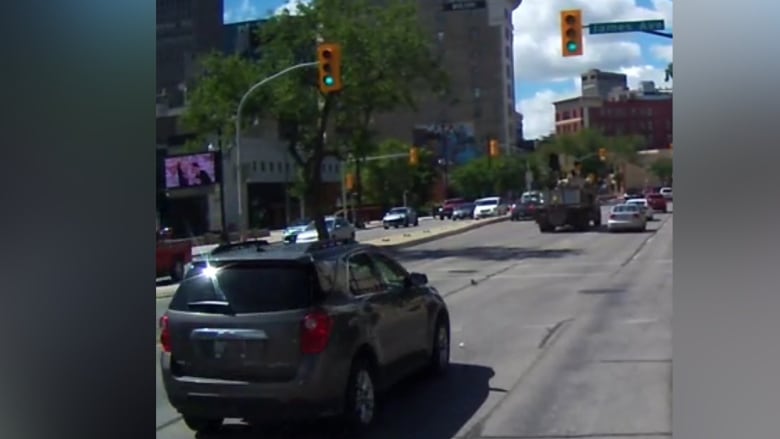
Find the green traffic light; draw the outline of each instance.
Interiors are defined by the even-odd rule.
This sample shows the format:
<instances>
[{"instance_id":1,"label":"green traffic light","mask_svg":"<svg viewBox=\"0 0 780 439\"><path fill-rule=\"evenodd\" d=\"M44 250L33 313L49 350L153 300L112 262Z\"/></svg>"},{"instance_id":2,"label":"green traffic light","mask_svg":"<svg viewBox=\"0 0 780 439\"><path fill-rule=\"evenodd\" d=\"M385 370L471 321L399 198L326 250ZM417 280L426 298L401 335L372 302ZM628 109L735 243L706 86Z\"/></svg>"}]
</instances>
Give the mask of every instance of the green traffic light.
<instances>
[{"instance_id":1,"label":"green traffic light","mask_svg":"<svg viewBox=\"0 0 780 439\"><path fill-rule=\"evenodd\" d=\"M576 52L578 48L578 45L574 42L571 42L567 43L567 50L570 52Z\"/></svg>"},{"instance_id":2,"label":"green traffic light","mask_svg":"<svg viewBox=\"0 0 780 439\"><path fill-rule=\"evenodd\" d=\"M325 85L329 86L333 86L335 82L333 77L329 76L324 77L324 81Z\"/></svg>"}]
</instances>

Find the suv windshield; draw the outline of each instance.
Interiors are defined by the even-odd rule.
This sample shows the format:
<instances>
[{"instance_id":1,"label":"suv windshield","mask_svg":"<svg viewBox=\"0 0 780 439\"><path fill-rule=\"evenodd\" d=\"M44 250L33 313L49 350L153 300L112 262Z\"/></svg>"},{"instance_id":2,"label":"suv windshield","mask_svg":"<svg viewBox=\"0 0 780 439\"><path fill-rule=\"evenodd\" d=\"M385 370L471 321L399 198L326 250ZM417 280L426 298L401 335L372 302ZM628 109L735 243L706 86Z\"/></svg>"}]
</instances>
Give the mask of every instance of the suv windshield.
<instances>
[{"instance_id":1,"label":"suv windshield","mask_svg":"<svg viewBox=\"0 0 780 439\"><path fill-rule=\"evenodd\" d=\"M233 312L237 314L271 312L305 308L311 304L313 288L313 273L305 265L285 263L252 262L226 265L217 268L214 273L203 274L204 264L192 269L181 283L170 304L170 309L178 311L188 311L209 312L198 305L198 303L223 302Z\"/></svg>"},{"instance_id":2,"label":"suv windshield","mask_svg":"<svg viewBox=\"0 0 780 439\"><path fill-rule=\"evenodd\" d=\"M390 209L389 213L395 214L406 213L406 208L402 207L396 207L398 208L394 208Z\"/></svg>"},{"instance_id":3,"label":"suv windshield","mask_svg":"<svg viewBox=\"0 0 780 439\"><path fill-rule=\"evenodd\" d=\"M475 203L478 206L485 206L496 205L498 204L498 200L492 199L488 200L480 200Z\"/></svg>"}]
</instances>

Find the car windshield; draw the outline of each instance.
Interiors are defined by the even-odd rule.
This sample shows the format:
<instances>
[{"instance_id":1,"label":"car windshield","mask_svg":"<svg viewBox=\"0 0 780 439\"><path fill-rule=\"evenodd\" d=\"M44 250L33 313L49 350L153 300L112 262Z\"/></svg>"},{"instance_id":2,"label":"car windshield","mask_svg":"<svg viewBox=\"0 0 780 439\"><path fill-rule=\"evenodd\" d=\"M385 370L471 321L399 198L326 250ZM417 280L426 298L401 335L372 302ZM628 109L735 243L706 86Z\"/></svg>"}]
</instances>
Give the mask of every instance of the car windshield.
<instances>
[{"instance_id":1,"label":"car windshield","mask_svg":"<svg viewBox=\"0 0 780 439\"><path fill-rule=\"evenodd\" d=\"M406 212L406 208L402 207L398 207L390 209L389 213L392 214L399 214L404 213Z\"/></svg>"},{"instance_id":2,"label":"car windshield","mask_svg":"<svg viewBox=\"0 0 780 439\"><path fill-rule=\"evenodd\" d=\"M634 199L627 202L628 205L644 205L646 202L646 200L644 199Z\"/></svg>"},{"instance_id":3,"label":"car windshield","mask_svg":"<svg viewBox=\"0 0 780 439\"><path fill-rule=\"evenodd\" d=\"M535 202L533 203L539 202L539 196L536 194L523 194L520 201L522 203L530 203Z\"/></svg>"},{"instance_id":4,"label":"car windshield","mask_svg":"<svg viewBox=\"0 0 780 439\"><path fill-rule=\"evenodd\" d=\"M311 221L307 219L299 219L294 221L289 224L289 227L298 227L305 226L311 223Z\"/></svg>"},{"instance_id":5,"label":"car windshield","mask_svg":"<svg viewBox=\"0 0 780 439\"><path fill-rule=\"evenodd\" d=\"M475 204L478 206L485 206L496 205L498 204L498 200L494 199L488 199L486 200L478 200Z\"/></svg>"},{"instance_id":6,"label":"car windshield","mask_svg":"<svg viewBox=\"0 0 780 439\"><path fill-rule=\"evenodd\" d=\"M633 213L638 211L638 207L636 205L632 204L628 204L624 205L619 205L614 207L613 209L613 213Z\"/></svg>"},{"instance_id":7,"label":"car windshield","mask_svg":"<svg viewBox=\"0 0 780 439\"><path fill-rule=\"evenodd\" d=\"M325 225L328 230L332 230L333 229L335 220L331 218L325 220ZM316 226L314 220L307 225L306 230L307 231L312 231L316 230Z\"/></svg>"}]
</instances>

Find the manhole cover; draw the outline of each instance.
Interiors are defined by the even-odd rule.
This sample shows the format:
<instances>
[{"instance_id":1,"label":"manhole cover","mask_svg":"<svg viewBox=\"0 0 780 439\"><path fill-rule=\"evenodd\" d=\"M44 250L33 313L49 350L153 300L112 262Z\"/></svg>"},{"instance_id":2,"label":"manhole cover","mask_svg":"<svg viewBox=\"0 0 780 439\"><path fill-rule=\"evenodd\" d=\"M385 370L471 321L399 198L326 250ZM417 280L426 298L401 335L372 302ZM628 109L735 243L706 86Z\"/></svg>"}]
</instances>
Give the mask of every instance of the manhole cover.
<instances>
[{"instance_id":1,"label":"manhole cover","mask_svg":"<svg viewBox=\"0 0 780 439\"><path fill-rule=\"evenodd\" d=\"M448 270L449 273L458 274L470 274L477 273L477 270Z\"/></svg>"},{"instance_id":2,"label":"manhole cover","mask_svg":"<svg viewBox=\"0 0 780 439\"><path fill-rule=\"evenodd\" d=\"M613 289L607 288L602 289L585 289L579 291L580 294L593 295L601 295L621 293L625 291L623 289L611 288Z\"/></svg>"}]
</instances>

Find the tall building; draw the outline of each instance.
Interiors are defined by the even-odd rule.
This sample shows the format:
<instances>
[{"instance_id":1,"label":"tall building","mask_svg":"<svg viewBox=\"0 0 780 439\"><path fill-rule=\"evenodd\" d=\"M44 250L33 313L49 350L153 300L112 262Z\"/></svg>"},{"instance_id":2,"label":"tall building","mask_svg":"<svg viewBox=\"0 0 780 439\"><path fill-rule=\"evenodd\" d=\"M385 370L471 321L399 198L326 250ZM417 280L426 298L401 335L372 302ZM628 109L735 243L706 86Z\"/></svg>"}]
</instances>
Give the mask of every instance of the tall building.
<instances>
[{"instance_id":1,"label":"tall building","mask_svg":"<svg viewBox=\"0 0 780 439\"><path fill-rule=\"evenodd\" d=\"M166 191L163 164L164 158L186 142L191 136L180 127L179 120L186 102L187 90L197 72L197 61L200 56L212 50L220 50L223 41L222 36L223 0L157 0L156 50L157 54L156 79L156 129L158 188L157 199L158 223L173 228L175 233L200 234L220 228L219 217L218 191L212 186Z\"/></svg>"},{"instance_id":2,"label":"tall building","mask_svg":"<svg viewBox=\"0 0 780 439\"><path fill-rule=\"evenodd\" d=\"M592 70L583 74L582 95L574 98L555 102L555 126L556 134L572 134L586 128L598 129L607 136L638 135L647 139L643 149L668 149L672 143L673 124L672 119L673 96L671 92L658 89L652 81L642 82L638 90L628 90L626 75Z\"/></svg>"},{"instance_id":3,"label":"tall building","mask_svg":"<svg viewBox=\"0 0 780 439\"><path fill-rule=\"evenodd\" d=\"M486 153L489 138L497 139L506 152L512 151L517 143L517 124L514 99L513 38L512 12L521 4L521 0L468 0L418 1L420 18L423 28L429 30L435 51L450 79L451 92L445 96L419 96L418 110L401 110L375 117L377 131L381 138L407 139L419 146L431 148L440 161L448 166L456 166Z\"/></svg>"},{"instance_id":4,"label":"tall building","mask_svg":"<svg viewBox=\"0 0 780 439\"><path fill-rule=\"evenodd\" d=\"M185 103L187 90L197 72L197 61L199 57L213 50L221 50L223 43L223 0L157 0L156 50L157 56L156 74L157 108L157 145L168 145L178 143L177 137L182 134L178 128L178 118Z\"/></svg>"}]
</instances>

